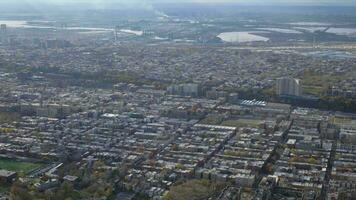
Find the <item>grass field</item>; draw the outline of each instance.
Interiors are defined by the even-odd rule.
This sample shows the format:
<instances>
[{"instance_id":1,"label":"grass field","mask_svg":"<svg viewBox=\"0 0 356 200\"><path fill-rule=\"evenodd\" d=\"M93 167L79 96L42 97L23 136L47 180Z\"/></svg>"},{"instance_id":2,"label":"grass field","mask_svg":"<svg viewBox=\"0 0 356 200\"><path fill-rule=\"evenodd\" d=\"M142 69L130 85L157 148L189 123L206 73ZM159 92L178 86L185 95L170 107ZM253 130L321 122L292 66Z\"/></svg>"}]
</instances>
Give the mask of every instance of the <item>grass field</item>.
<instances>
[{"instance_id":1,"label":"grass field","mask_svg":"<svg viewBox=\"0 0 356 200\"><path fill-rule=\"evenodd\" d=\"M326 89L322 87L316 86L304 86L302 87L303 89L303 93L309 95L314 95L319 96L323 95L326 91Z\"/></svg>"},{"instance_id":2,"label":"grass field","mask_svg":"<svg viewBox=\"0 0 356 200\"><path fill-rule=\"evenodd\" d=\"M0 169L1 169L18 172L22 172L26 173L40 166L41 164L34 163L28 162L23 162L10 159L2 158L0 158Z\"/></svg>"},{"instance_id":3,"label":"grass field","mask_svg":"<svg viewBox=\"0 0 356 200\"><path fill-rule=\"evenodd\" d=\"M220 125L223 119L222 117L216 116L211 116L207 117L199 122L202 124L215 125Z\"/></svg>"},{"instance_id":4,"label":"grass field","mask_svg":"<svg viewBox=\"0 0 356 200\"><path fill-rule=\"evenodd\" d=\"M18 121L22 118L21 117L20 115L16 113L6 112L0 112L0 123L9 123L14 121Z\"/></svg>"},{"instance_id":5,"label":"grass field","mask_svg":"<svg viewBox=\"0 0 356 200\"><path fill-rule=\"evenodd\" d=\"M190 180L186 182L181 184L175 185L171 187L169 192L164 195L163 200L196 200L207 199L211 196L216 193L220 193L226 186L226 185L222 183L218 183L210 182L207 180Z\"/></svg>"},{"instance_id":6,"label":"grass field","mask_svg":"<svg viewBox=\"0 0 356 200\"><path fill-rule=\"evenodd\" d=\"M261 120L251 119L239 119L237 120L230 120L224 121L221 125L225 126L242 127L246 126L251 127L255 127L257 128L262 121Z\"/></svg>"},{"instance_id":7,"label":"grass field","mask_svg":"<svg viewBox=\"0 0 356 200\"><path fill-rule=\"evenodd\" d=\"M323 95L327 90L328 87L342 80L348 79L349 75L349 74L340 75L320 74L308 71L303 74L304 75L300 77L302 82L303 91L305 94L309 94L319 96Z\"/></svg>"},{"instance_id":8,"label":"grass field","mask_svg":"<svg viewBox=\"0 0 356 200\"><path fill-rule=\"evenodd\" d=\"M10 187L8 186L0 186L0 193L10 192L8 191L10 191Z\"/></svg>"}]
</instances>

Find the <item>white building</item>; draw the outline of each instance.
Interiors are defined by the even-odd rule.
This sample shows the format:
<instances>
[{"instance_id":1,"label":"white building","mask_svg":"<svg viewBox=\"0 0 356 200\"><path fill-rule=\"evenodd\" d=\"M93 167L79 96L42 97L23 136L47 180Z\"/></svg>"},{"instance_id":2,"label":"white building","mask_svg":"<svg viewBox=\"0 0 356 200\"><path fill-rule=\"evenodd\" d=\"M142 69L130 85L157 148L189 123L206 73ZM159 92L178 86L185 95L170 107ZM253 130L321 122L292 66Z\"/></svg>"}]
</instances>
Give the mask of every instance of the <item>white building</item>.
<instances>
[{"instance_id":1,"label":"white building","mask_svg":"<svg viewBox=\"0 0 356 200\"><path fill-rule=\"evenodd\" d=\"M189 84L185 84L175 85L170 86L167 88L167 92L170 94L186 96L191 96L195 97L199 95L199 86L198 84L190 83Z\"/></svg>"},{"instance_id":2,"label":"white building","mask_svg":"<svg viewBox=\"0 0 356 200\"><path fill-rule=\"evenodd\" d=\"M356 144L356 126L348 125L342 125L342 127L340 129L339 138L342 142L352 144Z\"/></svg>"},{"instance_id":3,"label":"white building","mask_svg":"<svg viewBox=\"0 0 356 200\"><path fill-rule=\"evenodd\" d=\"M276 89L277 95L281 96L282 95L297 96L301 96L302 92L300 80L298 79L291 78L287 77L285 77L277 79Z\"/></svg>"}]
</instances>

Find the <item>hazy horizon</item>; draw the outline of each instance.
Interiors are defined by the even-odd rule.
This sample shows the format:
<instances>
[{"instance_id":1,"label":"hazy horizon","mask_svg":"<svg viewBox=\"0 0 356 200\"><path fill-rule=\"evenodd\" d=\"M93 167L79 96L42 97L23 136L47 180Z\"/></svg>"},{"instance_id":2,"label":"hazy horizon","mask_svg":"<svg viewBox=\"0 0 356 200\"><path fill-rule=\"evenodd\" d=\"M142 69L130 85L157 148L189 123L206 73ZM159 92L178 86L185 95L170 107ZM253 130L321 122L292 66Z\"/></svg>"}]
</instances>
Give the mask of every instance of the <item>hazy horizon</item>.
<instances>
[{"instance_id":1,"label":"hazy horizon","mask_svg":"<svg viewBox=\"0 0 356 200\"><path fill-rule=\"evenodd\" d=\"M214 4L224 4L229 3L245 5L252 5L275 6L289 5L308 6L356 6L356 0L301 0L287 0L289 1L281 0L248 0L250 1L242 0L89 0L27 0L5 0L0 2L1 5L16 5L20 4L29 5L35 6L40 4L53 5L62 5L85 4L95 6L103 6L116 4L133 5L139 5L163 4L170 4L191 3Z\"/></svg>"}]
</instances>

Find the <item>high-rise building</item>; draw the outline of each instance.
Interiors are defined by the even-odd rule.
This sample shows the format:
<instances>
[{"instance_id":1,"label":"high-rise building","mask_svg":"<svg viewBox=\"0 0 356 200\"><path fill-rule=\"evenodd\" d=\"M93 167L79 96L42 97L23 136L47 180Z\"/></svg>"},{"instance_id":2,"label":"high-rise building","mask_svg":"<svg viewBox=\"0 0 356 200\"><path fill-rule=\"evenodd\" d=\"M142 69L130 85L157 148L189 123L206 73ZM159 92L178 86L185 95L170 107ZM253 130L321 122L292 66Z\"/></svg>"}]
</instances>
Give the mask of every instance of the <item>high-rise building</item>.
<instances>
[{"instance_id":1,"label":"high-rise building","mask_svg":"<svg viewBox=\"0 0 356 200\"><path fill-rule=\"evenodd\" d=\"M0 41L2 41L2 42L6 41L7 37L7 28L6 24L1 24L0 27Z\"/></svg>"},{"instance_id":2,"label":"high-rise building","mask_svg":"<svg viewBox=\"0 0 356 200\"><path fill-rule=\"evenodd\" d=\"M118 41L120 30L120 26L116 26L114 32L114 33L115 42L119 42Z\"/></svg>"},{"instance_id":3,"label":"high-rise building","mask_svg":"<svg viewBox=\"0 0 356 200\"><path fill-rule=\"evenodd\" d=\"M0 27L1 33L6 33L7 26L5 25L7 24L1 24Z\"/></svg>"},{"instance_id":4,"label":"high-rise building","mask_svg":"<svg viewBox=\"0 0 356 200\"><path fill-rule=\"evenodd\" d=\"M168 94L180 95L185 96L191 96L195 97L199 95L199 92L200 88L199 84L189 83L188 84L184 84L174 85L169 86L167 89Z\"/></svg>"},{"instance_id":5,"label":"high-rise building","mask_svg":"<svg viewBox=\"0 0 356 200\"><path fill-rule=\"evenodd\" d=\"M299 79L292 78L288 77L283 77L278 79L277 78L276 89L277 95L282 96L280 95L295 96L301 96L302 94L301 84Z\"/></svg>"}]
</instances>

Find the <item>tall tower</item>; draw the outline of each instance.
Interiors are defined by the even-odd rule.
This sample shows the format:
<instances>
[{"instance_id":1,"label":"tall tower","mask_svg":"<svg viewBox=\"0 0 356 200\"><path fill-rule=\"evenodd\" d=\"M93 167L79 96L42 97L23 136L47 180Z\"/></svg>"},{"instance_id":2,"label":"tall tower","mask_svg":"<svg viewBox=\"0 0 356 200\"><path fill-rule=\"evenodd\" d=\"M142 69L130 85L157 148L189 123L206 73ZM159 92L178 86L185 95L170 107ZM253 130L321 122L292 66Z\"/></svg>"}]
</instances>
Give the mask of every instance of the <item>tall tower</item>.
<instances>
[{"instance_id":1,"label":"tall tower","mask_svg":"<svg viewBox=\"0 0 356 200\"><path fill-rule=\"evenodd\" d=\"M7 37L7 25L5 24L1 24L0 27L0 41L2 42L6 41Z\"/></svg>"},{"instance_id":2,"label":"tall tower","mask_svg":"<svg viewBox=\"0 0 356 200\"><path fill-rule=\"evenodd\" d=\"M116 26L114 32L115 36L114 34L115 38L115 42L119 41L118 40L118 36L120 32L120 27L118 26Z\"/></svg>"},{"instance_id":3,"label":"tall tower","mask_svg":"<svg viewBox=\"0 0 356 200\"><path fill-rule=\"evenodd\" d=\"M68 27L67 23L61 23L61 29L65 30L65 29L69 28Z\"/></svg>"},{"instance_id":4,"label":"tall tower","mask_svg":"<svg viewBox=\"0 0 356 200\"><path fill-rule=\"evenodd\" d=\"M7 29L6 31L7 28L7 25L6 24L2 24L0 25L1 33L1 34L6 33Z\"/></svg>"}]
</instances>

